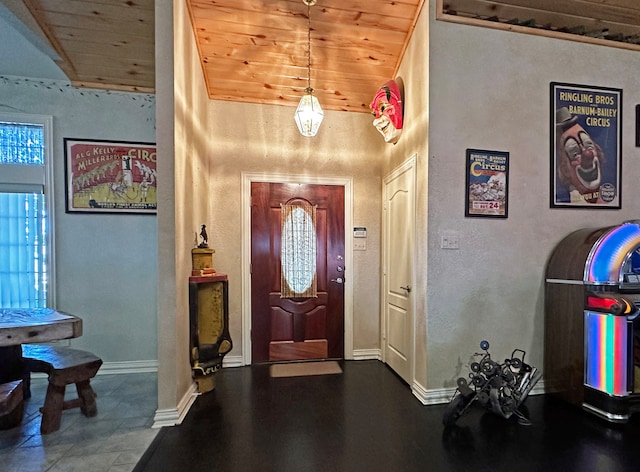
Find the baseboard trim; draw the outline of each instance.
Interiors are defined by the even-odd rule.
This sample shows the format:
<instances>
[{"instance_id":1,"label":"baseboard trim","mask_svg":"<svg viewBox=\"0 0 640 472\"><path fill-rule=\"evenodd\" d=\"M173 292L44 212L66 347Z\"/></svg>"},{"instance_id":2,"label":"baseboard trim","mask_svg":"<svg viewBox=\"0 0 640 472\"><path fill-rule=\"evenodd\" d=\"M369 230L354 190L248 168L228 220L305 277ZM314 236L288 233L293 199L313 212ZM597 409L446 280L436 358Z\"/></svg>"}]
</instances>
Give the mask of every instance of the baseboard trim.
<instances>
[{"instance_id":1,"label":"baseboard trim","mask_svg":"<svg viewBox=\"0 0 640 472\"><path fill-rule=\"evenodd\" d=\"M104 375L131 374L139 373L158 372L157 360L147 360L145 361L135 361L113 362L104 362L96 374L97 376ZM33 372L30 377L34 379L47 378L47 374Z\"/></svg>"},{"instance_id":2,"label":"baseboard trim","mask_svg":"<svg viewBox=\"0 0 640 472\"><path fill-rule=\"evenodd\" d=\"M547 393L548 393L544 380L539 380L529 394L530 395L541 395Z\"/></svg>"},{"instance_id":3,"label":"baseboard trim","mask_svg":"<svg viewBox=\"0 0 640 472\"><path fill-rule=\"evenodd\" d=\"M107 362L102 365L97 374L98 375L126 374L133 373L137 373L158 372L158 364L157 360L144 360L142 361Z\"/></svg>"},{"instance_id":4,"label":"baseboard trim","mask_svg":"<svg viewBox=\"0 0 640 472\"><path fill-rule=\"evenodd\" d=\"M426 404L423 399L427 396L428 392L427 389L418 382L414 380L412 386L411 385L411 390L413 394L421 403Z\"/></svg>"},{"instance_id":5,"label":"baseboard trim","mask_svg":"<svg viewBox=\"0 0 640 472\"><path fill-rule=\"evenodd\" d=\"M380 349L363 349L361 350L354 350L352 353L352 357L346 357L345 360L382 360L381 351ZM232 356L226 355L223 360L223 368L229 368L242 367L246 365L251 365L245 363L243 356Z\"/></svg>"},{"instance_id":6,"label":"baseboard trim","mask_svg":"<svg viewBox=\"0 0 640 472\"><path fill-rule=\"evenodd\" d=\"M433 389L425 390L422 396L417 398L425 405L432 405L448 403L452 397L456 390L456 388L443 388L441 389Z\"/></svg>"},{"instance_id":7,"label":"baseboard trim","mask_svg":"<svg viewBox=\"0 0 640 472\"><path fill-rule=\"evenodd\" d=\"M183 397L176 408L157 410L154 416L154 422L152 426L153 429L169 426L173 426L181 424L181 423L198 396L197 389L197 385L193 383Z\"/></svg>"},{"instance_id":8,"label":"baseboard trim","mask_svg":"<svg viewBox=\"0 0 640 472\"><path fill-rule=\"evenodd\" d=\"M444 404L449 402L453 396L457 388L426 389L417 383L415 381L412 387L412 392L423 405L429 405ZM536 395L545 394L544 380L540 380L531 391L528 395Z\"/></svg>"},{"instance_id":9,"label":"baseboard trim","mask_svg":"<svg viewBox=\"0 0 640 472\"><path fill-rule=\"evenodd\" d=\"M245 365L244 362L243 356L230 356L228 355L223 358L223 368L228 368L241 367Z\"/></svg>"},{"instance_id":10,"label":"baseboard trim","mask_svg":"<svg viewBox=\"0 0 640 472\"><path fill-rule=\"evenodd\" d=\"M353 360L377 360L382 361L381 350L379 349L361 349L359 350L353 350Z\"/></svg>"}]
</instances>

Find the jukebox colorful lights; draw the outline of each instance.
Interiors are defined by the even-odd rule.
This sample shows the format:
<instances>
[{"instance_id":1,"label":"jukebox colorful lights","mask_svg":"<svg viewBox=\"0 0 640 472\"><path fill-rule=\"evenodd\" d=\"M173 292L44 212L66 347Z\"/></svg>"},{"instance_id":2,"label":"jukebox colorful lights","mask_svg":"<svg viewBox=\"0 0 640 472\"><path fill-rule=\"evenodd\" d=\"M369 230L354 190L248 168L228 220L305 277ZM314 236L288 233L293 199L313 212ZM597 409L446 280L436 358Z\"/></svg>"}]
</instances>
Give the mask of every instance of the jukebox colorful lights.
<instances>
[{"instance_id":1,"label":"jukebox colorful lights","mask_svg":"<svg viewBox=\"0 0 640 472\"><path fill-rule=\"evenodd\" d=\"M632 302L622 297L614 296L606 296L606 294L589 293L586 298L586 309L616 315L631 315L635 309L635 307Z\"/></svg>"},{"instance_id":2,"label":"jukebox colorful lights","mask_svg":"<svg viewBox=\"0 0 640 472\"><path fill-rule=\"evenodd\" d=\"M585 281L589 282L604 283L618 283L620 276L620 268L623 266L624 258L640 245L640 226L635 223L625 223L600 236L599 240L594 246L587 260L585 268Z\"/></svg>"},{"instance_id":3,"label":"jukebox colorful lights","mask_svg":"<svg viewBox=\"0 0 640 472\"><path fill-rule=\"evenodd\" d=\"M586 352L585 365L585 384L593 388L615 396L625 396L629 394L627 374L628 370L628 359L627 348L629 326L626 317L589 311L585 311L585 348Z\"/></svg>"}]
</instances>

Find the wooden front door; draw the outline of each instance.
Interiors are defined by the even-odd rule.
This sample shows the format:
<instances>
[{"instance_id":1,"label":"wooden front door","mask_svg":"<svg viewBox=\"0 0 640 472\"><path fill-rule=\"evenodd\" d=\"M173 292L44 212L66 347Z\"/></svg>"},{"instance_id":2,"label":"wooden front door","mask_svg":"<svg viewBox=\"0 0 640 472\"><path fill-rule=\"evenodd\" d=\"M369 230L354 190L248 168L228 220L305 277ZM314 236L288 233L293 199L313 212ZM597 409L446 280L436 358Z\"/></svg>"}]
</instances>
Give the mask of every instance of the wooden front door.
<instances>
[{"instance_id":1,"label":"wooden front door","mask_svg":"<svg viewBox=\"0 0 640 472\"><path fill-rule=\"evenodd\" d=\"M344 187L332 185L290 184L260 182L251 182L251 281L252 291L251 334L253 363L310 359L343 358L344 352ZM282 208L282 204L315 206L315 271L316 295L309 297L281 297L282 255Z\"/></svg>"}]
</instances>

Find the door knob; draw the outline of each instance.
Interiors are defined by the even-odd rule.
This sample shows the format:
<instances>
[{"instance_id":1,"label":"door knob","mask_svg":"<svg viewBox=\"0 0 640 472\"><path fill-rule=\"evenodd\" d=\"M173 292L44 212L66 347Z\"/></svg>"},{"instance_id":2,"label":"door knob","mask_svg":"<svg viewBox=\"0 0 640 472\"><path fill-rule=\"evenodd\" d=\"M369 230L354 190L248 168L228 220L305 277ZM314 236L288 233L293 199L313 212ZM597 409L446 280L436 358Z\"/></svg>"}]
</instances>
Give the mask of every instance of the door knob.
<instances>
[{"instance_id":1,"label":"door knob","mask_svg":"<svg viewBox=\"0 0 640 472\"><path fill-rule=\"evenodd\" d=\"M343 278L339 277L335 279L331 279L331 282L336 282L334 283L342 284L344 282Z\"/></svg>"},{"instance_id":2,"label":"door knob","mask_svg":"<svg viewBox=\"0 0 640 472\"><path fill-rule=\"evenodd\" d=\"M411 291L411 286L409 285L405 286L403 286L399 287L403 290L406 290L409 294Z\"/></svg>"}]
</instances>

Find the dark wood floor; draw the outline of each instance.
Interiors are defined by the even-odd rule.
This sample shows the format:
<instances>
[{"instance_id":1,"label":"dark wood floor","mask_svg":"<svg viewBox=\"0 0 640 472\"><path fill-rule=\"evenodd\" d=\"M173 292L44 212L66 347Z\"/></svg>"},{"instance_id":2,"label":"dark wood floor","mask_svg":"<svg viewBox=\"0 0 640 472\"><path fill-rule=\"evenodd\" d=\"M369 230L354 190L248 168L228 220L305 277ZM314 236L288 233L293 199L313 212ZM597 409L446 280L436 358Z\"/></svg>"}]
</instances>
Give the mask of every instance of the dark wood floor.
<instances>
[{"instance_id":1,"label":"dark wood floor","mask_svg":"<svg viewBox=\"0 0 640 472\"><path fill-rule=\"evenodd\" d=\"M445 405L424 406L412 396L409 388L385 365L376 361L345 361L342 375L289 378L270 378L268 366L260 366L226 369L218 373L216 389L199 397L181 425L162 429L133 472L206 471L312 472L317 471L377 472L448 471L498 472L588 471L625 472L640 470L640 418L634 417L627 425L612 425L547 395L529 396L524 405L533 425L521 426L515 419L505 420L476 405L453 426L445 429L441 423Z\"/></svg>"}]
</instances>

